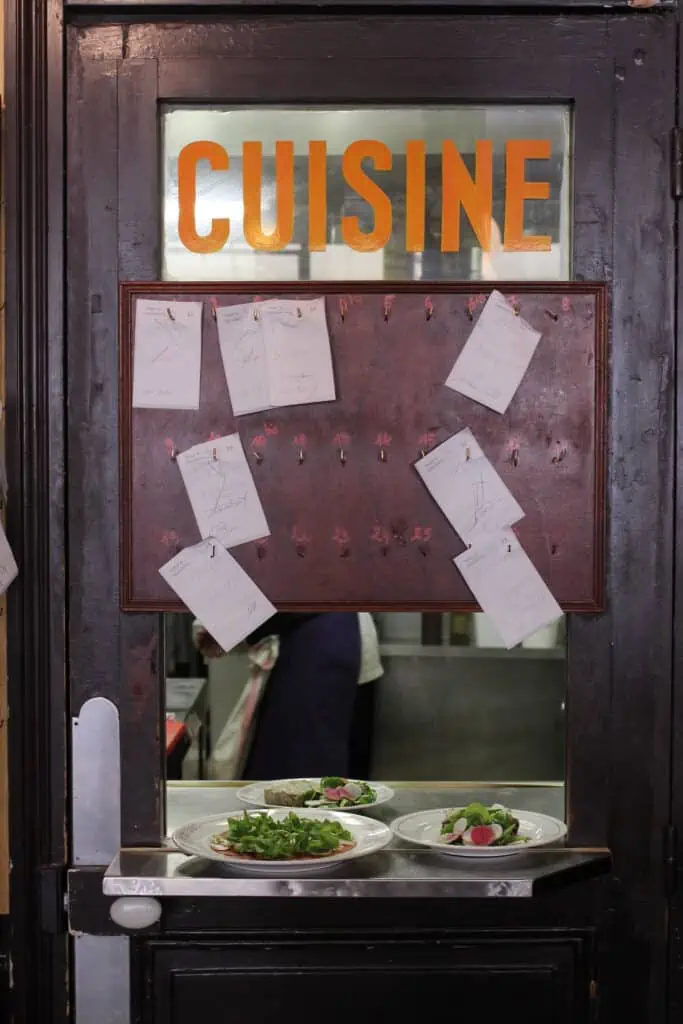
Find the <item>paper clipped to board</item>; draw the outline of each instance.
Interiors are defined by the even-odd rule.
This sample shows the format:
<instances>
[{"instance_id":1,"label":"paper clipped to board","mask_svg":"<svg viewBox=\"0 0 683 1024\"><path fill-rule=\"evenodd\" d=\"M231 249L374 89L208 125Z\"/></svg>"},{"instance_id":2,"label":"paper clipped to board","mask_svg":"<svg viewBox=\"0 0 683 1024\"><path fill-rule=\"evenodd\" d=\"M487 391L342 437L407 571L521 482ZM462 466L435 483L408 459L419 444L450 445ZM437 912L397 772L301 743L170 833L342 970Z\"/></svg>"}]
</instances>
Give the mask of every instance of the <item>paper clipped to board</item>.
<instances>
[{"instance_id":1,"label":"paper clipped to board","mask_svg":"<svg viewBox=\"0 0 683 1024\"><path fill-rule=\"evenodd\" d=\"M492 533L514 524L524 517L524 512L482 450L469 428L465 428L436 447L414 464L425 485L453 527L465 543L470 544L479 536Z\"/></svg>"},{"instance_id":2,"label":"paper clipped to board","mask_svg":"<svg viewBox=\"0 0 683 1024\"><path fill-rule=\"evenodd\" d=\"M491 617L507 648L511 649L536 632L561 618L562 610L512 530L506 530L478 541L453 560L483 611Z\"/></svg>"},{"instance_id":3,"label":"paper clipped to board","mask_svg":"<svg viewBox=\"0 0 683 1024\"><path fill-rule=\"evenodd\" d=\"M336 394L330 342L326 318L324 296L311 300L272 299L262 302L219 307L216 312L220 348L234 415L243 415L279 407L334 401Z\"/></svg>"},{"instance_id":4,"label":"paper clipped to board","mask_svg":"<svg viewBox=\"0 0 683 1024\"><path fill-rule=\"evenodd\" d=\"M499 413L505 413L527 370L542 335L516 313L500 292L494 290L490 295L468 339L445 382L448 387Z\"/></svg>"},{"instance_id":5,"label":"paper clipped to board","mask_svg":"<svg viewBox=\"0 0 683 1024\"><path fill-rule=\"evenodd\" d=\"M215 537L226 549L268 536L270 531L239 434L235 433L194 446L177 456L177 462L202 538Z\"/></svg>"},{"instance_id":6,"label":"paper clipped to board","mask_svg":"<svg viewBox=\"0 0 683 1024\"><path fill-rule=\"evenodd\" d=\"M193 546L186 548L159 569L160 574L187 607L225 651L231 650L275 613L276 609L234 558L215 538L207 538Z\"/></svg>"},{"instance_id":7,"label":"paper clipped to board","mask_svg":"<svg viewBox=\"0 0 683 1024\"><path fill-rule=\"evenodd\" d=\"M0 595L5 593L18 574L18 567L4 530L0 523Z\"/></svg>"},{"instance_id":8,"label":"paper clipped to board","mask_svg":"<svg viewBox=\"0 0 683 1024\"><path fill-rule=\"evenodd\" d=\"M200 396L202 330L202 302L137 299L135 305L133 387L133 408L192 410L199 410Z\"/></svg>"}]
</instances>

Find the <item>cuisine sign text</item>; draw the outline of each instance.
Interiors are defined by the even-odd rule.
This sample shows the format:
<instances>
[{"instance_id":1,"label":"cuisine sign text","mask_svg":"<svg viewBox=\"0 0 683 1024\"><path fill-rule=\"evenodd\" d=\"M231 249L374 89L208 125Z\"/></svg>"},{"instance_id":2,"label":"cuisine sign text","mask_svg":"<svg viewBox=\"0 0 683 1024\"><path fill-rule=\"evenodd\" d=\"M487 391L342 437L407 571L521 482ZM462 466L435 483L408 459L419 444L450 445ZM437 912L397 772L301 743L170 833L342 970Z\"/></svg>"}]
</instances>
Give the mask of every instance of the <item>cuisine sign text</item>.
<instances>
[{"instance_id":1,"label":"cuisine sign text","mask_svg":"<svg viewBox=\"0 0 683 1024\"><path fill-rule=\"evenodd\" d=\"M493 143L484 139L475 143L475 166L472 174L453 141L445 140L441 146L441 251L459 252L461 208L467 216L482 251L489 252L492 240L493 173ZM295 210L294 179L294 142L278 140L275 144L276 215L273 230L265 232L262 219L263 147L259 141L244 141L241 151L242 178L243 234L248 245L255 250L269 252L285 249L293 239ZM378 173L392 170L393 154L387 145L377 140L357 140L348 145L342 154L341 169L345 184L370 205L373 215L372 229L366 229L357 216L340 216L341 241L357 252L371 252L383 249L393 231L392 201L379 182L368 176L363 165L368 161ZM524 201L550 199L549 181L527 181L526 161L551 159L551 141L540 139L516 139L505 142L505 206L503 248L507 252L549 251L552 243L549 236L524 234ZM217 142L205 140L189 143L178 153L178 230L181 243L191 252L205 254L220 252L230 240L231 220L225 217L212 218L208 232L199 234L196 217L198 163L206 161L213 172L228 171L231 155ZM405 145L405 251L420 252L425 250L426 190L426 142L414 139ZM325 251L328 233L327 182L327 144L323 141L308 141L308 250Z\"/></svg>"}]
</instances>

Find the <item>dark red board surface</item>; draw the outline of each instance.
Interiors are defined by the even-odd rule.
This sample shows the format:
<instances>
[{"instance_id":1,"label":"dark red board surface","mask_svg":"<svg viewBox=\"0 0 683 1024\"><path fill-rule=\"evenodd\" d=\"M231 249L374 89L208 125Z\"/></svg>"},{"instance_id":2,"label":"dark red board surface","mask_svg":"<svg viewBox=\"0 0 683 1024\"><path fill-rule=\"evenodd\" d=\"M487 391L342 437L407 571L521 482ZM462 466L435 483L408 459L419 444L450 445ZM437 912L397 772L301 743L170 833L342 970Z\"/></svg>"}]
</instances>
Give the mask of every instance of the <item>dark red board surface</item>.
<instances>
[{"instance_id":1,"label":"dark red board surface","mask_svg":"<svg viewBox=\"0 0 683 1024\"><path fill-rule=\"evenodd\" d=\"M269 539L232 549L232 553L279 608L355 607L397 609L473 608L472 596L451 561L464 547L411 467L421 452L468 425L526 514L514 531L564 609L593 612L602 608L605 456L606 287L593 283L428 284L242 283L233 284L123 283L120 296L121 412L121 602L123 610L178 610L183 607L157 571L180 548L200 539L177 465L169 452L239 430L272 533ZM210 300L226 305L279 296L307 298L325 294L338 401L233 418ZM198 412L132 409L133 308L136 298L204 299L201 401ZM493 286L518 303L521 315L543 335L528 371L506 414L501 416L446 388L443 383Z\"/></svg>"}]
</instances>

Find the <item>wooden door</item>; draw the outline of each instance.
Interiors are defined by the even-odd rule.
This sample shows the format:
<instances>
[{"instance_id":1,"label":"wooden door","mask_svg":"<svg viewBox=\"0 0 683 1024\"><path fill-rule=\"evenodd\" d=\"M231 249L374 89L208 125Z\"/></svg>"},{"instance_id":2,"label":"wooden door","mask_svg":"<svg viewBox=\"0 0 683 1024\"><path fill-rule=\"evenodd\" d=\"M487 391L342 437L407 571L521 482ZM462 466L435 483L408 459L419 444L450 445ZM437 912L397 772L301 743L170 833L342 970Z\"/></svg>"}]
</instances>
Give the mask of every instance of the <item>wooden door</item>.
<instances>
[{"instance_id":1,"label":"wooden door","mask_svg":"<svg viewBox=\"0 0 683 1024\"><path fill-rule=\"evenodd\" d=\"M67 156L67 455L70 496L68 575L73 599L69 619L70 682L73 713L91 696L109 697L120 709L122 751L122 838L125 845L159 844L162 826L158 620L154 615L123 616L118 603L117 291L119 280L154 280L161 276L160 113L165 104L329 105L487 103L569 103L573 113L573 276L611 283L610 415L608 437L607 612L572 619L569 638L567 774L569 841L578 846L611 846L616 869L592 924L612 934L616 983L602 1002L607 1019L663 1019L666 995L666 896L663 886L664 843L669 819L670 754L668 724L671 697L674 389L673 384L674 209L669 179L669 139L675 116L675 35L668 15L557 19L551 16L355 16L209 19L168 23L126 21L100 25L75 19L68 33ZM510 925L516 913L500 904L498 927ZM539 905L537 925L550 928L547 909ZM562 906L569 922L574 898L569 892ZM558 992L550 987L545 1005L554 1007Z\"/></svg>"}]
</instances>

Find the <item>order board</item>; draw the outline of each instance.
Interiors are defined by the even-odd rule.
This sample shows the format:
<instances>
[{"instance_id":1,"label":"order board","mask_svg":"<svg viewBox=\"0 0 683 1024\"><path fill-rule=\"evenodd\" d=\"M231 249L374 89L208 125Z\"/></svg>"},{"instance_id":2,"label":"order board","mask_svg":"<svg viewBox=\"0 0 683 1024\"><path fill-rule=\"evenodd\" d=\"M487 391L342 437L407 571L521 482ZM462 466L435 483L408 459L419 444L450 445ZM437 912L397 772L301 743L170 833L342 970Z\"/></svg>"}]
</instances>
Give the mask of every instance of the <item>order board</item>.
<instances>
[{"instance_id":1,"label":"order board","mask_svg":"<svg viewBox=\"0 0 683 1024\"><path fill-rule=\"evenodd\" d=\"M451 560L465 548L412 467L420 455L467 426L526 514L513 529L558 602L567 611L596 611L602 607L605 468L606 355L606 285L590 283L271 283L159 283L121 284L120 298L121 605L124 610L182 610L182 604L157 571L171 556L201 539L174 455L196 444L237 431L241 437L268 522L270 537L231 549L234 556L276 606L286 610L343 608L453 610L476 608L471 594ZM234 417L219 348L214 308L278 297L303 300L323 296L336 382L337 400ZM201 385L198 412L132 408L135 300L150 299L203 301ZM495 286L542 336L528 370L506 413L497 414L443 385L486 300Z\"/></svg>"}]
</instances>

